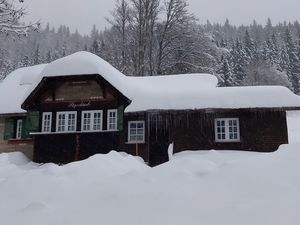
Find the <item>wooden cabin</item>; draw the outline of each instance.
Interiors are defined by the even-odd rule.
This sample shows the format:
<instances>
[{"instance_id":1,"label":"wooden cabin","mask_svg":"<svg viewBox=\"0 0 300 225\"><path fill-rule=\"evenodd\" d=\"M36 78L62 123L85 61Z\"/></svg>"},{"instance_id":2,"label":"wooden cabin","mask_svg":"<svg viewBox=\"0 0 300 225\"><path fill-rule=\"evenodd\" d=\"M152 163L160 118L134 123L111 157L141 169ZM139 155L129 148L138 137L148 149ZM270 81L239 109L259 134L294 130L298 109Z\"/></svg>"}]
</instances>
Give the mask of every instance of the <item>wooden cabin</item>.
<instances>
[{"instance_id":1,"label":"wooden cabin","mask_svg":"<svg viewBox=\"0 0 300 225\"><path fill-rule=\"evenodd\" d=\"M18 69L10 74L3 80L0 83L0 153L7 152L13 152L17 151L22 152L29 158L32 159L33 155L33 142L32 137L29 133L32 131L37 129L38 123L38 115L36 112L32 113L27 113L25 110L21 109L21 105L24 100L24 95L31 90L32 85L35 79L39 77L42 69L44 69L45 65L39 65L30 67Z\"/></svg>"},{"instance_id":2,"label":"wooden cabin","mask_svg":"<svg viewBox=\"0 0 300 225\"><path fill-rule=\"evenodd\" d=\"M83 159L98 153L106 153L112 150L120 151L139 156L151 165L157 165L168 160L168 147L170 143L174 143L174 153L186 150L237 150L271 152L277 150L279 145L288 143L288 131L286 117L286 112L290 110L297 110L300 106L300 97L283 87L239 87L223 88L217 87L217 80L214 76L207 74L176 75L145 77L134 77L126 76L97 56L87 52L79 52L52 62L41 71L40 76L27 94L21 108L27 111L31 118L35 118L34 126L30 127L30 135L33 139L33 158L35 162L45 162L66 163Z\"/></svg>"}]
</instances>

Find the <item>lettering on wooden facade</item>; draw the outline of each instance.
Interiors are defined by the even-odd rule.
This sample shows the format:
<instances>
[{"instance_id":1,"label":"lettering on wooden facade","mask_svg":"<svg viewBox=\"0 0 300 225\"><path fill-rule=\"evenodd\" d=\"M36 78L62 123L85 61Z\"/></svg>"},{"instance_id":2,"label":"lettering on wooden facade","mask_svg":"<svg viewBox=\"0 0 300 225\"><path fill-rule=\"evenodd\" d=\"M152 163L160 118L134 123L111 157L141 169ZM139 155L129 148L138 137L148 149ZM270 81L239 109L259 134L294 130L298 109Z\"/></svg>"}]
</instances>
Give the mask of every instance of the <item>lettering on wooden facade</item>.
<instances>
[{"instance_id":1,"label":"lettering on wooden facade","mask_svg":"<svg viewBox=\"0 0 300 225\"><path fill-rule=\"evenodd\" d=\"M90 101L88 102L84 102L78 103L72 102L67 106L70 108L75 109L81 107L87 107L91 106L91 102Z\"/></svg>"}]
</instances>

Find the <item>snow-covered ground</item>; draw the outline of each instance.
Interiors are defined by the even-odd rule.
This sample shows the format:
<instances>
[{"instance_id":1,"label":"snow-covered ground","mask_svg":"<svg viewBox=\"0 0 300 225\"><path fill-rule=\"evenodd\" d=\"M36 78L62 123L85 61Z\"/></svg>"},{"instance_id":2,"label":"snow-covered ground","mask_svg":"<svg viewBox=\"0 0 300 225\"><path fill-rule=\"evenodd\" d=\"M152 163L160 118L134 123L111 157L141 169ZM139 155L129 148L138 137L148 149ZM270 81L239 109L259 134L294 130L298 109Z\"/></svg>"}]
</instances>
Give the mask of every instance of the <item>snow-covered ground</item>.
<instances>
[{"instance_id":1,"label":"snow-covered ground","mask_svg":"<svg viewBox=\"0 0 300 225\"><path fill-rule=\"evenodd\" d=\"M105 225L226 225L300 225L300 144L282 146L276 153L257 153L230 151L220 151L186 152L175 155L172 161L154 168L149 168L138 158L124 154L113 152L106 155L96 155L84 161L72 163L64 166L59 166L52 164L38 165L28 161L21 153L0 154L0 225L11 225Z\"/></svg>"}]
</instances>

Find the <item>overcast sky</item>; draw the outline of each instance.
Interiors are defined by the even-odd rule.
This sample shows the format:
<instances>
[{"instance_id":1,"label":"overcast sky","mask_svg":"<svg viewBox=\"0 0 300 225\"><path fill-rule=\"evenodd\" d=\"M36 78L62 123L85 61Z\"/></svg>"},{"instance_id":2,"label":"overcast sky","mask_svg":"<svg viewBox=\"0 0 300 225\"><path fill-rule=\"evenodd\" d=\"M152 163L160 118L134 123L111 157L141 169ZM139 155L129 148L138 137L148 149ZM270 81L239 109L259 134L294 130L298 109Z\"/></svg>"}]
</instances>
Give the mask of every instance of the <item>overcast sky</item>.
<instances>
[{"instance_id":1,"label":"overcast sky","mask_svg":"<svg viewBox=\"0 0 300 225\"><path fill-rule=\"evenodd\" d=\"M207 19L213 22L224 22L227 17L232 24L250 24L255 18L258 23L265 24L269 16L274 24L280 21L293 21L297 20L300 21L300 0L187 0L189 4L190 12L194 13L200 21L201 23L205 23ZM95 23L99 29L103 29L108 25L104 17L109 17L114 5L114 0L25 0L25 3L28 13L25 21L35 21L40 19L45 25L48 21L53 26L57 27L61 24L68 25L73 31L77 28L81 34L88 34Z\"/></svg>"}]
</instances>

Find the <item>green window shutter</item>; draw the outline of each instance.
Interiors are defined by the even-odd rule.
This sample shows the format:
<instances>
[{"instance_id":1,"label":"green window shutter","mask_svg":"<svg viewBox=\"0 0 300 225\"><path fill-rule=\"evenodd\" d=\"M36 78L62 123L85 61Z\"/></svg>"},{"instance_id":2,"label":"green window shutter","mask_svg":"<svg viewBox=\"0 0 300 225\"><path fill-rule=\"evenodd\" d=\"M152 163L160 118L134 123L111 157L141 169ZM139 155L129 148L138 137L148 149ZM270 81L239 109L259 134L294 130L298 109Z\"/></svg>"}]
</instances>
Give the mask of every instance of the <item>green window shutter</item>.
<instances>
[{"instance_id":1,"label":"green window shutter","mask_svg":"<svg viewBox=\"0 0 300 225\"><path fill-rule=\"evenodd\" d=\"M29 132L27 124L28 124L27 117L23 119L22 120L22 139L25 139L30 138Z\"/></svg>"},{"instance_id":2,"label":"green window shutter","mask_svg":"<svg viewBox=\"0 0 300 225\"><path fill-rule=\"evenodd\" d=\"M22 132L23 138L29 138L30 136L30 132L38 132L39 130L39 112L35 111L28 111L26 119L24 119L23 124L23 128Z\"/></svg>"},{"instance_id":3,"label":"green window shutter","mask_svg":"<svg viewBox=\"0 0 300 225\"><path fill-rule=\"evenodd\" d=\"M14 137L14 128L15 120L11 118L6 118L5 121L4 136L4 140L13 139Z\"/></svg>"},{"instance_id":4,"label":"green window shutter","mask_svg":"<svg viewBox=\"0 0 300 225\"><path fill-rule=\"evenodd\" d=\"M118 119L117 117L118 121L117 126L118 126L118 130L121 131L123 130L124 114L124 106L122 105L118 107Z\"/></svg>"}]
</instances>

